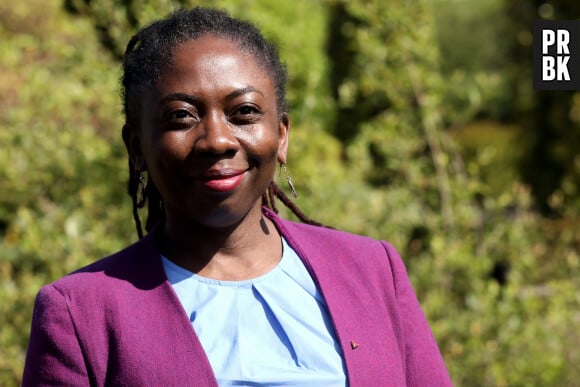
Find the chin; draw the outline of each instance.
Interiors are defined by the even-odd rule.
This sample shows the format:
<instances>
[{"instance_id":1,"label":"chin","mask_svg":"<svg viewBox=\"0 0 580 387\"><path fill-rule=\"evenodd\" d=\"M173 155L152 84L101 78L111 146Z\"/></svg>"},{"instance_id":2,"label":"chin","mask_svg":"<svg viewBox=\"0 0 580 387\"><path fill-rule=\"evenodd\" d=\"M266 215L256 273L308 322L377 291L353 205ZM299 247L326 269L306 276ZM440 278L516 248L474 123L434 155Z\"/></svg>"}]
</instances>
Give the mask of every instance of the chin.
<instances>
[{"instance_id":1,"label":"chin","mask_svg":"<svg viewBox=\"0 0 580 387\"><path fill-rule=\"evenodd\" d=\"M199 213L195 216L191 217L194 222L205 228L218 229L226 229L234 227L240 224L244 220L254 207L247 209L235 209L225 206L226 207L218 206L206 212L201 217Z\"/></svg>"}]
</instances>

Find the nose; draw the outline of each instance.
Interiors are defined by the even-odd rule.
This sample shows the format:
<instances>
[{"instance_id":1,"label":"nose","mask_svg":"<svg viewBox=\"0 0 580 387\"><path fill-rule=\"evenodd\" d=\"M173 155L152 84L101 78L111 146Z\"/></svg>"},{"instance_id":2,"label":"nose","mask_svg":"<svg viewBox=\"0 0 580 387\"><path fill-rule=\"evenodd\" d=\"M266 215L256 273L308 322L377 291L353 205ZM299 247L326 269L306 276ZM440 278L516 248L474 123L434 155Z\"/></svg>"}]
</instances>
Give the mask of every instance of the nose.
<instances>
[{"instance_id":1,"label":"nose","mask_svg":"<svg viewBox=\"0 0 580 387\"><path fill-rule=\"evenodd\" d=\"M208 112L202 120L202 125L199 126L201 132L194 145L194 150L202 154L221 155L234 152L238 150L239 144L227 120L220 114L216 112Z\"/></svg>"}]
</instances>

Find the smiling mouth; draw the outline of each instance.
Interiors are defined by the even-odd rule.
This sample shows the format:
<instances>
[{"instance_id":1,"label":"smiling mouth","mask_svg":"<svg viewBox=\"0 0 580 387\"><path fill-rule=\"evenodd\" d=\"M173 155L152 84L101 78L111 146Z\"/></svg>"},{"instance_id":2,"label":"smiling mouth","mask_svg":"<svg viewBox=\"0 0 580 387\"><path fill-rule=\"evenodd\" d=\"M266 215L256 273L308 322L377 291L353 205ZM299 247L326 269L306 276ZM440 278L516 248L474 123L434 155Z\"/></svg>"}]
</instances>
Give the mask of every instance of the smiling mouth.
<instances>
[{"instance_id":1,"label":"smiling mouth","mask_svg":"<svg viewBox=\"0 0 580 387\"><path fill-rule=\"evenodd\" d=\"M211 170L206 172L198 178L204 188L210 191L217 192L229 192L238 187L243 180L246 174L246 170L224 169L220 170Z\"/></svg>"}]
</instances>

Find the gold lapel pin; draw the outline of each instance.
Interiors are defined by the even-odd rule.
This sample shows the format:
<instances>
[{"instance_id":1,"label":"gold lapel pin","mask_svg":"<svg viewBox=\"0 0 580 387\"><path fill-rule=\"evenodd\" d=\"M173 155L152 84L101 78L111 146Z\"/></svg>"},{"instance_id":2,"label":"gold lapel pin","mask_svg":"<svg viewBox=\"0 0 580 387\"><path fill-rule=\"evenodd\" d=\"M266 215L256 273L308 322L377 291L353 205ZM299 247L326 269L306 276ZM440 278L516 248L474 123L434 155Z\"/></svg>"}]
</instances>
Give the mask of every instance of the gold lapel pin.
<instances>
[{"instance_id":1,"label":"gold lapel pin","mask_svg":"<svg viewBox=\"0 0 580 387\"><path fill-rule=\"evenodd\" d=\"M353 350L359 347L359 344L358 343L354 341L350 341L351 349L353 349Z\"/></svg>"}]
</instances>

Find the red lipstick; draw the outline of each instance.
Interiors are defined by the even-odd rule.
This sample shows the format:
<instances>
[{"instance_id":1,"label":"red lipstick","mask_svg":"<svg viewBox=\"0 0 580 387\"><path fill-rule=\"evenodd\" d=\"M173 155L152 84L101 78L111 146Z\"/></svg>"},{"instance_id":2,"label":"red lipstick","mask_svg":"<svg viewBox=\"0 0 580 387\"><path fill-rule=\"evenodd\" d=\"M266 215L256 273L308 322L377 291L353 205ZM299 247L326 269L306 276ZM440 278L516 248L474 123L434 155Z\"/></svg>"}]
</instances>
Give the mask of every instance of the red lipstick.
<instances>
[{"instance_id":1,"label":"red lipstick","mask_svg":"<svg viewBox=\"0 0 580 387\"><path fill-rule=\"evenodd\" d=\"M228 192L233 190L243 181L246 170L226 169L221 169L219 170L210 170L204 173L200 178L204 187L212 191L219 192Z\"/></svg>"}]
</instances>

